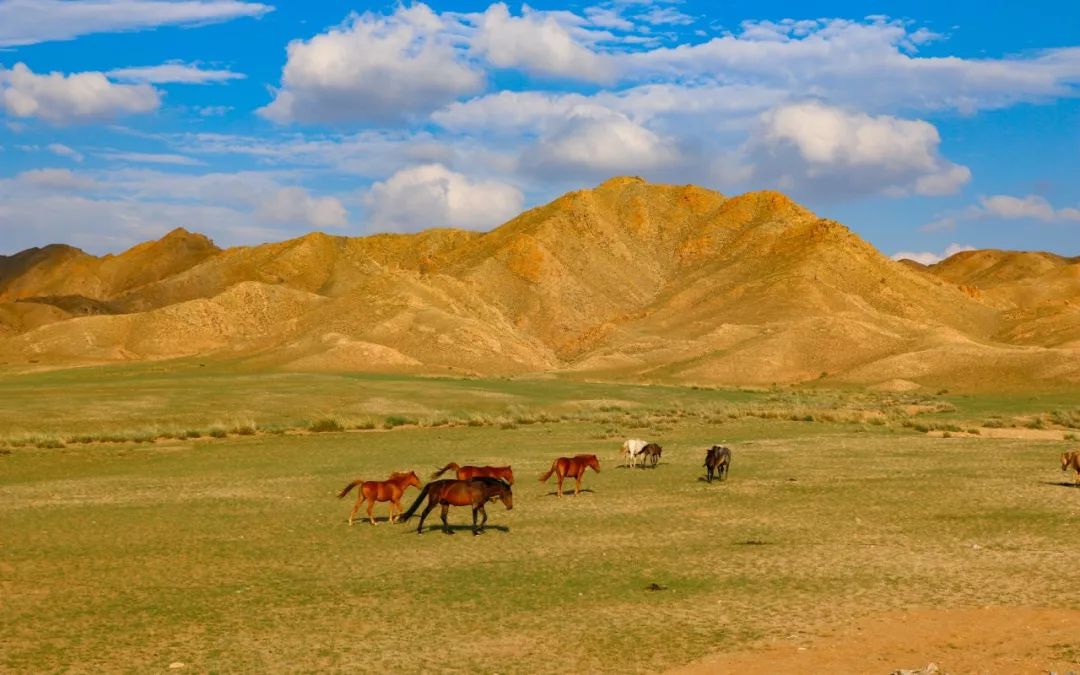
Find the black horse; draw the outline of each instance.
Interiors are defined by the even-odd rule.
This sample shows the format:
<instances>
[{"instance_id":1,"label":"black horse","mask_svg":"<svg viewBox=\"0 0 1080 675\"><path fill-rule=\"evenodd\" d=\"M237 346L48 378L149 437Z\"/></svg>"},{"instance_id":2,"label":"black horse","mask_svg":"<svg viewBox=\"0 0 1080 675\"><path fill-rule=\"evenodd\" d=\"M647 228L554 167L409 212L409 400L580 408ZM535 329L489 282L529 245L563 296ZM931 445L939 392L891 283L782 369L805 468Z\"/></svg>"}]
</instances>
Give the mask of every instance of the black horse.
<instances>
[{"instance_id":1,"label":"black horse","mask_svg":"<svg viewBox=\"0 0 1080 675\"><path fill-rule=\"evenodd\" d=\"M727 473L731 462L731 451L728 447L715 445L707 450L704 465L707 471L707 480L711 483L715 473L720 480L726 480Z\"/></svg>"}]
</instances>

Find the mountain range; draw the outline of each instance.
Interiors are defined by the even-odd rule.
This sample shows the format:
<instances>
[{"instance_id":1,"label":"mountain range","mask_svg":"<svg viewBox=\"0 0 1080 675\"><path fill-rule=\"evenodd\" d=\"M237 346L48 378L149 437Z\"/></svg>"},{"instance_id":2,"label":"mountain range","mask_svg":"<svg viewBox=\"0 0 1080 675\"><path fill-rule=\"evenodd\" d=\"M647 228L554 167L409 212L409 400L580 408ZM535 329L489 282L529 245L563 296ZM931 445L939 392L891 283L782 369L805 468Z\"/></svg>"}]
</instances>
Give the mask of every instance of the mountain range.
<instances>
[{"instance_id":1,"label":"mountain range","mask_svg":"<svg viewBox=\"0 0 1080 675\"><path fill-rule=\"evenodd\" d=\"M1023 388L1080 383L1080 260L1048 253L983 250L962 252L931 266L889 259L840 223L821 218L777 192L763 191L728 197L700 187L653 184L623 176L532 209L488 233L439 228L418 233L347 237L315 233L280 243L221 249L203 235L180 229L116 255L97 257L60 243L0 257L0 363L9 368L40 368L189 357L233 359L270 369L499 375L549 373L615 379L713 384L832 383L899 389L941 385L975 389Z\"/></svg>"}]
</instances>

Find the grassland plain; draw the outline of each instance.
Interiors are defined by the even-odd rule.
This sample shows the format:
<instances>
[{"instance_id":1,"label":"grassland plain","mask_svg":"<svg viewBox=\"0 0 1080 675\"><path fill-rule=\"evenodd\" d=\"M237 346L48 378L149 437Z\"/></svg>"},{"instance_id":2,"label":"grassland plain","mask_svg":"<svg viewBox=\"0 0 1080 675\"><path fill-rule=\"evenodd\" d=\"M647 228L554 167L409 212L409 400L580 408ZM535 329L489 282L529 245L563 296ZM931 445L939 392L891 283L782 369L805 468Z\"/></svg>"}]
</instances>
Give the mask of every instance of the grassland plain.
<instances>
[{"instance_id":1,"label":"grassland plain","mask_svg":"<svg viewBox=\"0 0 1080 675\"><path fill-rule=\"evenodd\" d=\"M182 372L89 370L5 377L0 382L3 434L79 434L87 425L118 431L225 424L242 415L260 429L291 428L326 416L383 420L376 430L339 433L276 433L135 443L67 443L60 449L8 444L0 460L0 668L12 671L151 671L179 661L196 671L395 669L402 672L650 671L684 664L717 651L744 649L768 638L816 634L877 614L910 607L970 608L987 605L1080 608L1073 586L1080 553L1072 544L1080 498L1055 465L1063 440L928 436L906 425L894 408L926 410L913 419L960 426L970 417L1033 415L1068 403L1066 393L1028 399L931 396L917 403L848 392L732 391L569 382L261 375L188 366ZM416 468L421 475L449 461L513 464L518 479L513 512L493 504L485 536L415 535L408 526L346 525L350 504L333 497L352 477L381 478L394 469ZM535 479L558 454L600 453L603 471L586 477L587 493L559 499ZM619 439L633 434L661 441L664 460L654 471L614 468ZM703 447L722 438L736 451L730 482L708 485L700 480ZM462 419L458 426L385 425L385 415L448 416ZM1075 664L1080 643L1061 645L1057 658ZM455 508L450 522L464 527L469 512Z\"/></svg>"}]
</instances>

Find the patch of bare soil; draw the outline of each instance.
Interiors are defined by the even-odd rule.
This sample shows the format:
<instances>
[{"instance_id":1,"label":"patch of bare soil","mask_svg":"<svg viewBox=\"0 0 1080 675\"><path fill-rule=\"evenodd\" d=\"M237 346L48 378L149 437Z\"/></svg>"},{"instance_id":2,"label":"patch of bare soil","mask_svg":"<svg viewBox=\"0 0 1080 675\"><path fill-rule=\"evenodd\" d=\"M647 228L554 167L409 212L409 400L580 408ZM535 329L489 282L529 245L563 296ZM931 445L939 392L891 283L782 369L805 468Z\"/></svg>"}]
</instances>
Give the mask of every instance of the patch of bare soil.
<instances>
[{"instance_id":1,"label":"patch of bare soil","mask_svg":"<svg viewBox=\"0 0 1080 675\"><path fill-rule=\"evenodd\" d=\"M827 635L797 639L791 638L770 642L754 650L718 654L670 672L683 675L737 673L892 673L898 670L920 670L933 663L945 674L1080 672L1080 611L1042 608L986 607L977 609L923 609L889 613L870 618Z\"/></svg>"}]
</instances>

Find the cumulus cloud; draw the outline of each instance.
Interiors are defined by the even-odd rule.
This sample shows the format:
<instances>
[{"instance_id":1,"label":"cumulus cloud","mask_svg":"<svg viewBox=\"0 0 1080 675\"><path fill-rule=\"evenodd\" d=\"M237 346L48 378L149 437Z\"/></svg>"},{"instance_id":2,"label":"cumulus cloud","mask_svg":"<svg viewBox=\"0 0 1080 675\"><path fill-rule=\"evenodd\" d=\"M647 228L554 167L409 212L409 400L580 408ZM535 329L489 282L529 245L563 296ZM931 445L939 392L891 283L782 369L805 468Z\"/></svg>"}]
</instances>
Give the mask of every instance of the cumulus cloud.
<instances>
[{"instance_id":1,"label":"cumulus cloud","mask_svg":"<svg viewBox=\"0 0 1080 675\"><path fill-rule=\"evenodd\" d=\"M84 34L148 29L168 25L200 25L225 21L241 17L257 17L273 10L266 4L236 0L82 0L75 2L68 0L1 0L0 5L0 47L20 46L55 40L68 40Z\"/></svg>"},{"instance_id":2,"label":"cumulus cloud","mask_svg":"<svg viewBox=\"0 0 1080 675\"><path fill-rule=\"evenodd\" d=\"M219 83L237 79L244 79L246 75L225 69L204 69L196 64L188 64L173 62L152 66L118 68L109 71L104 74L115 80L126 82L158 84L174 83L193 84Z\"/></svg>"},{"instance_id":3,"label":"cumulus cloud","mask_svg":"<svg viewBox=\"0 0 1080 675\"><path fill-rule=\"evenodd\" d=\"M898 20L872 18L865 22L837 19L766 21L745 21L738 31L695 44L682 44L623 56L624 71L650 78L660 76L687 78L723 76L726 82L740 82L782 87L792 92L809 92L835 104L852 105L870 111L951 109L965 112L1004 107L1023 101L1043 101L1074 94L1080 78L1080 48L1053 49L1029 55L999 59L968 59L953 57L920 57L916 51L934 35Z\"/></svg>"},{"instance_id":4,"label":"cumulus cloud","mask_svg":"<svg viewBox=\"0 0 1080 675\"><path fill-rule=\"evenodd\" d=\"M302 188L293 186L279 189L258 206L257 215L265 221L277 223L298 223L317 228L340 228L347 224L348 212L336 197L314 197Z\"/></svg>"},{"instance_id":5,"label":"cumulus cloud","mask_svg":"<svg viewBox=\"0 0 1080 675\"><path fill-rule=\"evenodd\" d=\"M608 56L596 52L580 42L552 14L533 12L526 5L521 16L512 16L504 3L497 3L488 7L478 20L478 28L471 42L472 48L497 68L514 68L536 75L602 82L612 80L615 74L615 64Z\"/></svg>"},{"instance_id":6,"label":"cumulus cloud","mask_svg":"<svg viewBox=\"0 0 1080 675\"><path fill-rule=\"evenodd\" d=\"M259 110L261 115L276 122L399 122L418 114L427 113L456 98L478 91L485 81L484 74L456 51L448 34L443 31L444 21L424 4L406 8L401 6L390 16L370 14L354 15L343 25L304 41L293 41L287 46L288 58L282 74L282 86L271 103Z\"/></svg>"},{"instance_id":7,"label":"cumulus cloud","mask_svg":"<svg viewBox=\"0 0 1080 675\"><path fill-rule=\"evenodd\" d=\"M400 170L386 180L374 184L363 198L368 224L376 230L407 231L446 226L474 229L482 229L496 226L518 214L522 210L523 198L521 191L511 185L495 181L474 181L439 164L427 164Z\"/></svg>"},{"instance_id":8,"label":"cumulus cloud","mask_svg":"<svg viewBox=\"0 0 1080 675\"><path fill-rule=\"evenodd\" d=\"M110 81L104 74L98 72L34 74L24 63L17 63L11 70L0 68L0 101L9 115L26 118L33 117L59 124L98 121L127 115L151 112L160 107L160 96L154 88L145 84L118 84Z\"/></svg>"},{"instance_id":9,"label":"cumulus cloud","mask_svg":"<svg viewBox=\"0 0 1080 675\"><path fill-rule=\"evenodd\" d=\"M915 261L925 265L933 265L951 256L961 252L975 250L974 246L952 243L940 254L928 251L919 252L911 251L901 251L896 253L891 257L895 260L899 260L906 259Z\"/></svg>"},{"instance_id":10,"label":"cumulus cloud","mask_svg":"<svg viewBox=\"0 0 1080 675\"><path fill-rule=\"evenodd\" d=\"M177 174L154 170L130 168L115 170L76 173L63 169L32 170L0 181L0 240L4 253L60 241L82 246L96 253L115 251L179 227L198 230L227 245L284 239L316 229L339 229L349 225L348 211L336 195L317 195L296 183L296 175L288 172L248 172L192 174Z\"/></svg>"},{"instance_id":11,"label":"cumulus cloud","mask_svg":"<svg viewBox=\"0 0 1080 675\"><path fill-rule=\"evenodd\" d=\"M925 195L953 194L970 180L970 171L941 157L938 150L940 138L936 128L925 121L902 119L886 115L874 116L835 108L816 102L783 105L765 114L748 148L757 163L757 174L764 180L774 181L786 189L810 189L819 194L853 194L883 192L897 194L912 192Z\"/></svg>"},{"instance_id":12,"label":"cumulus cloud","mask_svg":"<svg viewBox=\"0 0 1080 675\"><path fill-rule=\"evenodd\" d=\"M619 113L602 108L583 106L571 111L562 125L552 128L550 133L540 139L530 151L526 152L524 161L535 170L545 173L564 175L568 173L583 176L604 177L614 174L637 173L676 162L678 154L671 139L664 138Z\"/></svg>"}]
</instances>

